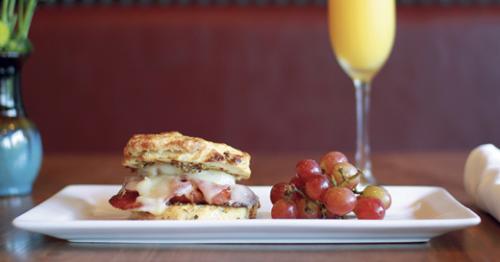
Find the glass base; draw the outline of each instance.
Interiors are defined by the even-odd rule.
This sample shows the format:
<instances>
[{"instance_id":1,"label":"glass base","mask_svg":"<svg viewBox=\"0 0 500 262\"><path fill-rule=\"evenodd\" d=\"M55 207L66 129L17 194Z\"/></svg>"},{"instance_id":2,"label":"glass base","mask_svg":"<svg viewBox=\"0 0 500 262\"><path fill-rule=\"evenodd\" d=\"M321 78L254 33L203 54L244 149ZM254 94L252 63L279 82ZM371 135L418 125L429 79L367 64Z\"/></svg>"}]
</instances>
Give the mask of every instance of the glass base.
<instances>
[{"instance_id":1,"label":"glass base","mask_svg":"<svg viewBox=\"0 0 500 262\"><path fill-rule=\"evenodd\" d=\"M377 185L377 182L371 171L372 170L362 170L363 174L361 177L360 183L358 186L358 190L363 190L366 186L371 185Z\"/></svg>"},{"instance_id":2,"label":"glass base","mask_svg":"<svg viewBox=\"0 0 500 262\"><path fill-rule=\"evenodd\" d=\"M32 185L28 185L24 186L16 186L0 187L0 196L13 196L30 194L32 190Z\"/></svg>"}]
</instances>

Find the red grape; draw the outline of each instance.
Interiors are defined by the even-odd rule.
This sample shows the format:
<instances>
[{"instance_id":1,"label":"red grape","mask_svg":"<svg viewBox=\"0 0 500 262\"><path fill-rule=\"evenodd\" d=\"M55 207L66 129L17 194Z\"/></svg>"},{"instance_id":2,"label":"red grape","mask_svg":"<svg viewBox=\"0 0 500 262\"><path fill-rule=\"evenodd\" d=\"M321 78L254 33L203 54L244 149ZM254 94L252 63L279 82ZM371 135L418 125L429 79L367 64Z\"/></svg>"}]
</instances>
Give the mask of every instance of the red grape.
<instances>
[{"instance_id":1,"label":"red grape","mask_svg":"<svg viewBox=\"0 0 500 262\"><path fill-rule=\"evenodd\" d=\"M347 158L342 152L332 151L323 155L319 163L311 159L303 159L296 164L296 173L288 183L278 183L273 186L270 193L270 198L273 205L271 211L271 218L276 219L318 219L322 218L333 219L343 218L352 211L358 219L383 219L386 211L391 205L391 195L382 187L369 185L361 192L355 190L358 185L363 174L353 165L349 163Z\"/></svg>"},{"instance_id":2,"label":"red grape","mask_svg":"<svg viewBox=\"0 0 500 262\"><path fill-rule=\"evenodd\" d=\"M298 176L304 181L313 176L322 174L321 171L319 164L314 160L310 159L306 159L298 162L296 166L296 171Z\"/></svg>"},{"instance_id":3,"label":"red grape","mask_svg":"<svg viewBox=\"0 0 500 262\"><path fill-rule=\"evenodd\" d=\"M337 151L331 151L322 156L321 160L320 161L320 166L324 173L326 174L330 174L333 170L333 166L338 163L348 162L348 160L346 156L342 153Z\"/></svg>"},{"instance_id":4,"label":"red grape","mask_svg":"<svg viewBox=\"0 0 500 262\"><path fill-rule=\"evenodd\" d=\"M385 214L385 210L382 203L379 199L370 197L358 197L356 205L354 209L354 213L355 213L358 219L374 219L379 220L384 218Z\"/></svg>"},{"instance_id":5,"label":"red grape","mask_svg":"<svg viewBox=\"0 0 500 262\"><path fill-rule=\"evenodd\" d=\"M330 186L331 185L327 177L322 175L317 175L319 176L314 176L308 179L305 184L305 192L307 196L313 200L321 200L321 199L323 195Z\"/></svg>"},{"instance_id":6,"label":"red grape","mask_svg":"<svg viewBox=\"0 0 500 262\"><path fill-rule=\"evenodd\" d=\"M316 219L321 218L321 209L320 205L315 202L308 199L303 198L297 201L296 200L297 212L297 216L298 218L307 219Z\"/></svg>"},{"instance_id":7,"label":"red grape","mask_svg":"<svg viewBox=\"0 0 500 262\"><path fill-rule=\"evenodd\" d=\"M304 180L303 180L297 175L296 175L290 180L290 184L292 184L299 190L303 192L304 190L305 184Z\"/></svg>"},{"instance_id":8,"label":"red grape","mask_svg":"<svg viewBox=\"0 0 500 262\"><path fill-rule=\"evenodd\" d=\"M362 197L370 197L379 199L382 202L384 209L388 209L390 206L392 201L391 196L387 190L385 188L377 186L370 185L365 188L361 194Z\"/></svg>"},{"instance_id":9,"label":"red grape","mask_svg":"<svg viewBox=\"0 0 500 262\"><path fill-rule=\"evenodd\" d=\"M294 201L300 198L300 194L297 191L294 185L287 183L276 183L272 188L270 193L270 197L271 201L273 204L278 201L278 200L283 199Z\"/></svg>"},{"instance_id":10,"label":"red grape","mask_svg":"<svg viewBox=\"0 0 500 262\"><path fill-rule=\"evenodd\" d=\"M339 216L343 216L352 211L356 205L356 197L352 191L346 188L336 187L332 187L326 191L323 197L323 202L329 213L330 214Z\"/></svg>"},{"instance_id":11,"label":"red grape","mask_svg":"<svg viewBox=\"0 0 500 262\"><path fill-rule=\"evenodd\" d=\"M326 209L325 216L328 219L338 219L341 217L339 216L334 214L329 211L327 210L329 209Z\"/></svg>"},{"instance_id":12,"label":"red grape","mask_svg":"<svg viewBox=\"0 0 500 262\"><path fill-rule=\"evenodd\" d=\"M274 204L271 211L271 215L273 219L286 219L297 218L297 207L295 203L289 200L281 199L274 203Z\"/></svg>"},{"instance_id":13,"label":"red grape","mask_svg":"<svg viewBox=\"0 0 500 262\"><path fill-rule=\"evenodd\" d=\"M351 164L347 162L343 162L343 163L334 164L332 172L330 175L331 179L335 181L336 186L340 187L344 187L348 188L352 190L359 184L360 180L360 174L358 174L358 169Z\"/></svg>"}]
</instances>

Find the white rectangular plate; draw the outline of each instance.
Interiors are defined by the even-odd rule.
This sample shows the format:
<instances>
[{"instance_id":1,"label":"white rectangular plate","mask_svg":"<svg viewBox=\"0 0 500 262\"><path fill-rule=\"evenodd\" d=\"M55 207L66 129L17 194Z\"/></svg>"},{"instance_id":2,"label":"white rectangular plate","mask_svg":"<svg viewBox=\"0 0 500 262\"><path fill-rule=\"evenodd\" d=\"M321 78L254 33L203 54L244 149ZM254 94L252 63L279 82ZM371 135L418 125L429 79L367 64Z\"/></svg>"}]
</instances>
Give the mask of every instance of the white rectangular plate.
<instances>
[{"instance_id":1,"label":"white rectangular plate","mask_svg":"<svg viewBox=\"0 0 500 262\"><path fill-rule=\"evenodd\" d=\"M121 186L103 185L72 185L65 188L44 202L16 218L13 222L15 227L75 242L155 243L367 243L424 242L435 236L456 230L479 224L481 220L477 215L454 199L447 191L439 187L407 186L386 186L392 195L393 203L384 220L358 220L353 217L341 220L297 220L276 220L270 219L271 204L269 198L270 187L264 186L250 187L260 198L262 206L259 210L257 219L251 220L219 221L155 221L127 220L128 213L112 208L106 201L119 190Z\"/></svg>"}]
</instances>

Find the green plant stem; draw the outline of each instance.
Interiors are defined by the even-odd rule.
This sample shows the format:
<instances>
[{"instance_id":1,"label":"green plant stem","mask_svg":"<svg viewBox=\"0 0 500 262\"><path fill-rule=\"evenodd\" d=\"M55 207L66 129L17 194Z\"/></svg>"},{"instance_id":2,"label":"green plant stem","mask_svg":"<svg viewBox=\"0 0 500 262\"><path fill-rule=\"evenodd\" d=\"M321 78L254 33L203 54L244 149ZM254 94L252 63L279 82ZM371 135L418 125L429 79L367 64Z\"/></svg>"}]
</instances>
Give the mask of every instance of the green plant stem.
<instances>
[{"instance_id":1,"label":"green plant stem","mask_svg":"<svg viewBox=\"0 0 500 262\"><path fill-rule=\"evenodd\" d=\"M16 0L5 0L3 1L7 1L9 2L8 9L8 17L11 18L14 16L14 12L16 3Z\"/></svg>"},{"instance_id":2,"label":"green plant stem","mask_svg":"<svg viewBox=\"0 0 500 262\"><path fill-rule=\"evenodd\" d=\"M23 27L21 28L20 29L21 37L26 38L28 37L28 35L35 9L37 4L37 0L29 0L26 10L24 14L25 14Z\"/></svg>"},{"instance_id":3,"label":"green plant stem","mask_svg":"<svg viewBox=\"0 0 500 262\"><path fill-rule=\"evenodd\" d=\"M1 18L4 23L7 23L7 19L8 19L7 15L8 7L10 0L3 0L2 3L2 9Z\"/></svg>"},{"instance_id":4,"label":"green plant stem","mask_svg":"<svg viewBox=\"0 0 500 262\"><path fill-rule=\"evenodd\" d=\"M20 0L18 4L18 29L17 36L19 36L19 29L22 28L22 27L24 23L24 4L25 0Z\"/></svg>"},{"instance_id":5,"label":"green plant stem","mask_svg":"<svg viewBox=\"0 0 500 262\"><path fill-rule=\"evenodd\" d=\"M33 17L37 4L38 0L2 0L0 15L0 21L9 28L10 34L7 31L7 42L2 47L0 51L27 52L31 48L31 44L29 43L28 36Z\"/></svg>"},{"instance_id":6,"label":"green plant stem","mask_svg":"<svg viewBox=\"0 0 500 262\"><path fill-rule=\"evenodd\" d=\"M17 17L14 13L15 8L16 4L16 0L11 0L9 1L8 12L8 24L10 31L11 32L15 31L14 30L17 19Z\"/></svg>"}]
</instances>

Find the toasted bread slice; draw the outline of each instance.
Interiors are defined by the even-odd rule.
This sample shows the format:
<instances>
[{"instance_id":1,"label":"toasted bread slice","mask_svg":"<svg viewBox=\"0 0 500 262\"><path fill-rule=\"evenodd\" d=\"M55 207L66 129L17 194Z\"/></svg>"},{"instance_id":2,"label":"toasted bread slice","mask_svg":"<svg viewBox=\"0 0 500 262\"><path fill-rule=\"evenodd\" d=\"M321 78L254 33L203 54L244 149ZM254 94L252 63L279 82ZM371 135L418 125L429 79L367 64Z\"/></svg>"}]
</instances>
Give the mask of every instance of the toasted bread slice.
<instances>
[{"instance_id":1,"label":"toasted bread slice","mask_svg":"<svg viewBox=\"0 0 500 262\"><path fill-rule=\"evenodd\" d=\"M250 208L244 207L233 207L209 205L183 204L171 205L160 215L154 215L148 212L137 211L133 211L131 217L132 219L153 220L227 220L248 219L252 219L256 218L258 206L254 206Z\"/></svg>"},{"instance_id":2,"label":"toasted bread slice","mask_svg":"<svg viewBox=\"0 0 500 262\"><path fill-rule=\"evenodd\" d=\"M185 169L212 170L223 171L234 176L236 180L245 179L249 178L251 174L250 167L250 155L225 144L207 141L201 138L185 136L178 132L166 132L158 134L142 134L134 135L128 142L124 150L124 156L123 165L130 168L138 169L150 164L159 163L168 163Z\"/></svg>"}]
</instances>

